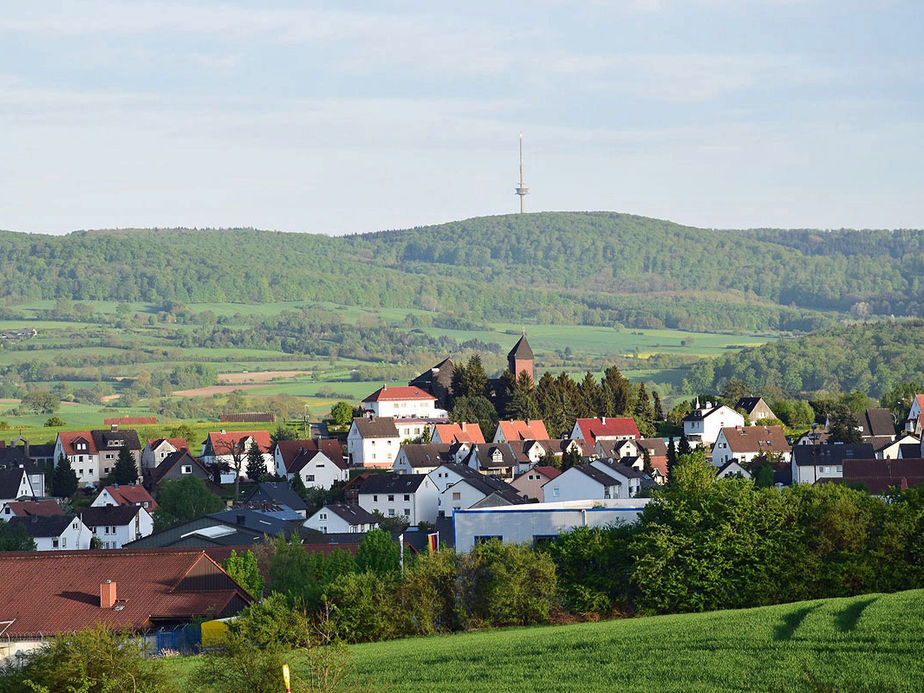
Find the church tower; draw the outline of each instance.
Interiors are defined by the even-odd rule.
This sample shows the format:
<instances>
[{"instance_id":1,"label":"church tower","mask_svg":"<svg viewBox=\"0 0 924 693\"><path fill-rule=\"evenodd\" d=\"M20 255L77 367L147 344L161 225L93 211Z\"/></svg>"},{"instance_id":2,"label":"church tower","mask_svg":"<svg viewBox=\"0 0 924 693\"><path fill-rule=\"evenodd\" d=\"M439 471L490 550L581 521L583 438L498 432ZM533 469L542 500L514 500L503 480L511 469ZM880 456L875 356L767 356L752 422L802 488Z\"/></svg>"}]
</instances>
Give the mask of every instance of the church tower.
<instances>
[{"instance_id":1,"label":"church tower","mask_svg":"<svg viewBox=\"0 0 924 693\"><path fill-rule=\"evenodd\" d=\"M525 370L534 381L534 355L528 343L524 334L508 354L508 368L516 379L520 374Z\"/></svg>"}]
</instances>

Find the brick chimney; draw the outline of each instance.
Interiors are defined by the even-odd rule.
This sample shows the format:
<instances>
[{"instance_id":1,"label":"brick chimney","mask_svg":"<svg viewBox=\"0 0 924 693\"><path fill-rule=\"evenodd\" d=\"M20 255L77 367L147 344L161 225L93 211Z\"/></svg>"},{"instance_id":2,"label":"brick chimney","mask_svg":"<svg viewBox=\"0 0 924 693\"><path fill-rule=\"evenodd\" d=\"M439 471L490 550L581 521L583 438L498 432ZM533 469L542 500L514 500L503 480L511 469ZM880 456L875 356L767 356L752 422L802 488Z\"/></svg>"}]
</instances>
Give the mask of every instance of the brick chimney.
<instances>
[{"instance_id":1,"label":"brick chimney","mask_svg":"<svg viewBox=\"0 0 924 693\"><path fill-rule=\"evenodd\" d=\"M110 609L114 607L117 597L117 586L115 581L107 580L100 585L100 608L105 609Z\"/></svg>"},{"instance_id":2,"label":"brick chimney","mask_svg":"<svg viewBox=\"0 0 924 693\"><path fill-rule=\"evenodd\" d=\"M113 423L110 427L111 432L117 432L118 430L118 425L117 423Z\"/></svg>"}]
</instances>

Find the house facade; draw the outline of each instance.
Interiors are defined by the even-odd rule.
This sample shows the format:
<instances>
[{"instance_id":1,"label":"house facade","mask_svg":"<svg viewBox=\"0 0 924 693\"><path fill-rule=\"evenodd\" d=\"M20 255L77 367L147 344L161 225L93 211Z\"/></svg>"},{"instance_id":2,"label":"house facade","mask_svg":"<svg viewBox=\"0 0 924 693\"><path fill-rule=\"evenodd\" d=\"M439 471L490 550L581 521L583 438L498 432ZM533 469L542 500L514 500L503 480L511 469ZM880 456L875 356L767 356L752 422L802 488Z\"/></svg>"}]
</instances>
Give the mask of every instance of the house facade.
<instances>
[{"instance_id":1,"label":"house facade","mask_svg":"<svg viewBox=\"0 0 924 693\"><path fill-rule=\"evenodd\" d=\"M125 544L150 535L153 531L153 520L151 515L144 507L133 505L118 505L114 506L100 506L85 508L78 510L78 516L83 523L102 544L102 549L121 549Z\"/></svg>"},{"instance_id":2,"label":"house facade","mask_svg":"<svg viewBox=\"0 0 924 693\"><path fill-rule=\"evenodd\" d=\"M782 461L789 462L791 458L791 447L780 426L755 426L727 427L721 429L712 450L712 464L718 468L733 460L744 466L753 459L765 453L781 456Z\"/></svg>"},{"instance_id":3,"label":"house facade","mask_svg":"<svg viewBox=\"0 0 924 693\"><path fill-rule=\"evenodd\" d=\"M602 471L591 463L571 467L560 475L546 483L543 487L545 502L573 501L603 499L618 499L622 497L621 482L606 472Z\"/></svg>"},{"instance_id":4,"label":"house facade","mask_svg":"<svg viewBox=\"0 0 924 693\"><path fill-rule=\"evenodd\" d=\"M683 427L684 435L690 442L711 445L715 443L722 428L729 427L744 427L744 416L724 405L715 405L710 402L706 402L705 406L699 406L698 401L696 408L689 414L683 418Z\"/></svg>"},{"instance_id":5,"label":"house facade","mask_svg":"<svg viewBox=\"0 0 924 693\"><path fill-rule=\"evenodd\" d=\"M843 475L843 466L846 459L875 459L875 454L872 445L864 443L862 444L835 444L801 445L794 446L792 453L792 482L813 484L824 479L840 479Z\"/></svg>"},{"instance_id":6,"label":"house facade","mask_svg":"<svg viewBox=\"0 0 924 693\"><path fill-rule=\"evenodd\" d=\"M264 465L265 472L271 475L275 473L275 464L270 434L266 431L228 431L223 430L216 432L210 432L203 444L201 460L204 464L227 464L231 470L231 474L235 474L235 456L240 460L240 473L242 477L247 477L247 468L248 452L254 443L259 447Z\"/></svg>"},{"instance_id":7,"label":"house facade","mask_svg":"<svg viewBox=\"0 0 924 693\"><path fill-rule=\"evenodd\" d=\"M544 502L544 493L543 489L544 485L553 479L557 478L562 472L558 469L548 466L535 466L517 476L510 484L525 499L531 499L540 502Z\"/></svg>"},{"instance_id":8,"label":"house facade","mask_svg":"<svg viewBox=\"0 0 924 693\"><path fill-rule=\"evenodd\" d=\"M76 515L61 515L39 516L32 515L27 517L15 517L10 519L10 523L22 527L35 541L37 551L85 550L90 548L92 533Z\"/></svg>"},{"instance_id":9,"label":"house facade","mask_svg":"<svg viewBox=\"0 0 924 693\"><path fill-rule=\"evenodd\" d=\"M189 446L187 440L183 438L161 438L157 439L148 439L141 454L141 464L142 470L147 469L152 469L158 466L168 455L181 449L188 449Z\"/></svg>"},{"instance_id":10,"label":"house facade","mask_svg":"<svg viewBox=\"0 0 924 693\"><path fill-rule=\"evenodd\" d=\"M437 517L438 499L438 491L434 482L426 474L407 474L403 475L385 474L371 474L358 489L358 505L370 513L378 512L386 517L401 517L411 525L426 522L434 523Z\"/></svg>"},{"instance_id":11,"label":"house facade","mask_svg":"<svg viewBox=\"0 0 924 693\"><path fill-rule=\"evenodd\" d=\"M358 505L342 503L334 503L326 505L316 512L305 521L304 527L324 533L362 533L367 532L378 527L378 519Z\"/></svg>"},{"instance_id":12,"label":"house facade","mask_svg":"<svg viewBox=\"0 0 924 693\"><path fill-rule=\"evenodd\" d=\"M140 484L113 484L103 488L89 507L100 507L125 505L142 507L150 513L157 507L157 503L146 489Z\"/></svg>"},{"instance_id":13,"label":"house facade","mask_svg":"<svg viewBox=\"0 0 924 693\"><path fill-rule=\"evenodd\" d=\"M520 504L524 502L518 491L508 484L498 479L481 475L464 478L453 484L440 493L438 501L438 517L451 516L456 510L480 507L493 507Z\"/></svg>"},{"instance_id":14,"label":"house facade","mask_svg":"<svg viewBox=\"0 0 924 693\"><path fill-rule=\"evenodd\" d=\"M449 414L445 411L436 407L437 397L415 386L384 386L363 400L364 409L375 417L410 418L445 418Z\"/></svg>"},{"instance_id":15,"label":"house facade","mask_svg":"<svg viewBox=\"0 0 924 693\"><path fill-rule=\"evenodd\" d=\"M392 468L395 458L399 451L401 439L394 418L360 417L354 419L347 436L347 446L349 465L354 466L388 469Z\"/></svg>"}]
</instances>

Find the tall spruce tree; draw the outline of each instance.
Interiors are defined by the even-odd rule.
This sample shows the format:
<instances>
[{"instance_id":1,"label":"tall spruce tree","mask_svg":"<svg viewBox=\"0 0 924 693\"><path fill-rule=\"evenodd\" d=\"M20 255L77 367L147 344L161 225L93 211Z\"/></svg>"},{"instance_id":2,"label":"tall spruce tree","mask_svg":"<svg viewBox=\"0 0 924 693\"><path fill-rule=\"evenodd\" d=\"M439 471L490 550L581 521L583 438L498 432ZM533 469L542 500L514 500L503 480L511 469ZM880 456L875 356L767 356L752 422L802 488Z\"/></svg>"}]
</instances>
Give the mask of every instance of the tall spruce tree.
<instances>
[{"instance_id":1,"label":"tall spruce tree","mask_svg":"<svg viewBox=\"0 0 924 693\"><path fill-rule=\"evenodd\" d=\"M677 454L678 458L682 456L689 455L693 450L692 446L691 446L689 441L685 435L682 435L677 450Z\"/></svg>"},{"instance_id":2,"label":"tall spruce tree","mask_svg":"<svg viewBox=\"0 0 924 693\"><path fill-rule=\"evenodd\" d=\"M677 460L677 451L674 438L675 437L671 436L667 448L667 461L668 481L669 483L673 482L673 472L676 466Z\"/></svg>"},{"instance_id":3,"label":"tall spruce tree","mask_svg":"<svg viewBox=\"0 0 924 693\"><path fill-rule=\"evenodd\" d=\"M54 492L56 497L67 498L73 495L76 491L78 487L78 478L72 467L69 459L62 453L59 457L55 468L53 484Z\"/></svg>"},{"instance_id":4,"label":"tall spruce tree","mask_svg":"<svg viewBox=\"0 0 924 693\"><path fill-rule=\"evenodd\" d=\"M603 415L603 397L601 387L590 371L587 371L582 381L579 386L578 418L594 418Z\"/></svg>"},{"instance_id":5,"label":"tall spruce tree","mask_svg":"<svg viewBox=\"0 0 924 693\"><path fill-rule=\"evenodd\" d=\"M606 368L601 383L602 409L598 414L604 416L616 416L631 415L634 397L633 387L630 381L623 376L616 365Z\"/></svg>"},{"instance_id":6,"label":"tall spruce tree","mask_svg":"<svg viewBox=\"0 0 924 693\"><path fill-rule=\"evenodd\" d=\"M267 473L266 467L261 449L255 440L252 440L247 450L246 471L248 478L252 481L258 481L262 475Z\"/></svg>"},{"instance_id":7,"label":"tall spruce tree","mask_svg":"<svg viewBox=\"0 0 924 693\"><path fill-rule=\"evenodd\" d=\"M529 420L539 418L540 414L538 406L535 399L535 390L531 376L525 371L520 374L516 382L512 398L508 404L505 413L508 419L515 420Z\"/></svg>"},{"instance_id":8,"label":"tall spruce tree","mask_svg":"<svg viewBox=\"0 0 924 693\"><path fill-rule=\"evenodd\" d=\"M110 475L113 482L121 484L129 484L138 482L138 470L133 455L129 449L124 447L120 449L116 463Z\"/></svg>"},{"instance_id":9,"label":"tall spruce tree","mask_svg":"<svg viewBox=\"0 0 924 693\"><path fill-rule=\"evenodd\" d=\"M655 422L659 423L664 421L664 414L661 400L657 390L652 390L652 398L653 414Z\"/></svg>"}]
</instances>

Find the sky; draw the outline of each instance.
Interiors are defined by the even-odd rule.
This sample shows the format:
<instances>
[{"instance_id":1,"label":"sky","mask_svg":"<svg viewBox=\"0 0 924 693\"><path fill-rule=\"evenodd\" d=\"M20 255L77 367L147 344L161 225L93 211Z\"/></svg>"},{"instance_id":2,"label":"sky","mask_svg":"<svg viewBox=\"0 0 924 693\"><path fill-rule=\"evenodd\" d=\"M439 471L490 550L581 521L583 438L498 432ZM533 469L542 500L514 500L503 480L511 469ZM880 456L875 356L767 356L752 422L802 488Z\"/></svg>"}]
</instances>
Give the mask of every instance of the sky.
<instances>
[{"instance_id":1,"label":"sky","mask_svg":"<svg viewBox=\"0 0 924 693\"><path fill-rule=\"evenodd\" d=\"M462 2L356 1L3 0L0 10L0 229L52 234L92 228L155 227L246 227L333 234L393 229L517 211L518 133L524 134L528 210L608 210L661 218L702 227L924 228L924 4L917 0L472 0Z\"/></svg>"}]
</instances>

